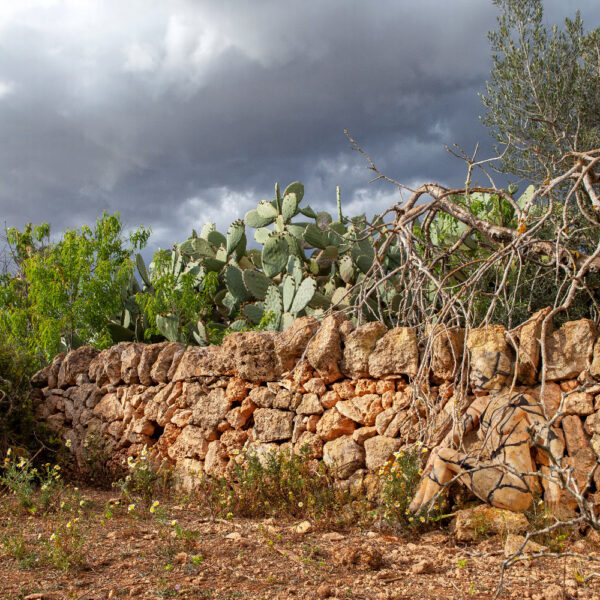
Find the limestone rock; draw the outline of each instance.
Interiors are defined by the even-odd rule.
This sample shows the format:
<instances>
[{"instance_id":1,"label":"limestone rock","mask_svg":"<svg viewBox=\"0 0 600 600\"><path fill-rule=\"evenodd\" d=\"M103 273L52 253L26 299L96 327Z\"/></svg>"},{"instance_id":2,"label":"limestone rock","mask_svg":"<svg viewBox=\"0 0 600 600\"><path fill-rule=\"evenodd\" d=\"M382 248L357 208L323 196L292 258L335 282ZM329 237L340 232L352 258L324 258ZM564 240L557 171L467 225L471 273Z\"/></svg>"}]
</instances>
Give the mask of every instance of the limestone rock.
<instances>
[{"instance_id":1,"label":"limestone rock","mask_svg":"<svg viewBox=\"0 0 600 600\"><path fill-rule=\"evenodd\" d=\"M319 321L311 316L305 316L295 320L289 328L277 336L275 343L275 353L282 373L292 370L301 357L309 342L319 329Z\"/></svg>"},{"instance_id":2,"label":"limestone rock","mask_svg":"<svg viewBox=\"0 0 600 600\"><path fill-rule=\"evenodd\" d=\"M361 378L356 382L355 387L355 395L360 396L368 394L372 394L376 393L377 385L377 381L373 379L369 378Z\"/></svg>"},{"instance_id":3,"label":"limestone rock","mask_svg":"<svg viewBox=\"0 0 600 600\"><path fill-rule=\"evenodd\" d=\"M518 372L518 380L525 385L533 385L538 379L540 370L541 334L543 321L551 311L551 307L547 307L535 313L525 324L518 328L519 347L517 368ZM546 332L551 333L553 329L551 322L547 324Z\"/></svg>"},{"instance_id":4,"label":"limestone rock","mask_svg":"<svg viewBox=\"0 0 600 600\"><path fill-rule=\"evenodd\" d=\"M317 435L326 442L342 436L346 436L350 435L354 432L355 426L354 422L350 419L341 415L337 408L333 408L325 411L317 425Z\"/></svg>"},{"instance_id":5,"label":"limestone rock","mask_svg":"<svg viewBox=\"0 0 600 600\"><path fill-rule=\"evenodd\" d=\"M365 441L377 435L377 430L375 426L371 426L369 427L362 427L355 430L353 434L353 440L360 445L364 445Z\"/></svg>"},{"instance_id":6,"label":"limestone rock","mask_svg":"<svg viewBox=\"0 0 600 600\"><path fill-rule=\"evenodd\" d=\"M241 379L237 378L232 378L227 385L226 390L226 396L228 400L232 403L238 402L242 402L248 395L248 389L245 382Z\"/></svg>"},{"instance_id":7,"label":"limestone rock","mask_svg":"<svg viewBox=\"0 0 600 600\"><path fill-rule=\"evenodd\" d=\"M281 376L281 368L275 350L275 340L278 333L270 331L251 331L247 332L232 333L225 338L222 345L223 354L232 359L234 372L241 378L247 381L256 382L275 381Z\"/></svg>"},{"instance_id":8,"label":"limestone rock","mask_svg":"<svg viewBox=\"0 0 600 600\"><path fill-rule=\"evenodd\" d=\"M379 468L384 465L387 460L391 457L393 453L399 449L402 444L402 440L384 436L375 436L364 441L364 445L366 460L366 467L370 470L374 470Z\"/></svg>"},{"instance_id":9,"label":"limestone rock","mask_svg":"<svg viewBox=\"0 0 600 600\"><path fill-rule=\"evenodd\" d=\"M139 383L138 367L144 347L144 345L140 343L131 343L126 346L121 354L121 378L126 385Z\"/></svg>"},{"instance_id":10,"label":"limestone rock","mask_svg":"<svg viewBox=\"0 0 600 600\"><path fill-rule=\"evenodd\" d=\"M471 365L470 380L474 390L499 390L511 381L513 370L513 353L505 338L506 329L500 325L492 325L487 327L471 330L467 337L467 346L471 355Z\"/></svg>"},{"instance_id":11,"label":"limestone rock","mask_svg":"<svg viewBox=\"0 0 600 600\"><path fill-rule=\"evenodd\" d=\"M562 423L562 427L565 437L566 448L570 456L574 456L579 450L588 446L587 437L584 431L581 419L576 415L570 415L563 418Z\"/></svg>"},{"instance_id":12,"label":"limestone rock","mask_svg":"<svg viewBox=\"0 0 600 600\"><path fill-rule=\"evenodd\" d=\"M377 341L374 349L369 358L369 373L371 377L377 378L396 377L400 375L406 375L410 377L417 376L419 357L416 334L413 328L403 327L398 327L390 330Z\"/></svg>"},{"instance_id":13,"label":"limestone rock","mask_svg":"<svg viewBox=\"0 0 600 600\"><path fill-rule=\"evenodd\" d=\"M117 397L116 393L109 393L102 397L100 401L93 410L93 414L98 417L107 422L110 422L123 419L123 408Z\"/></svg>"},{"instance_id":14,"label":"limestone rock","mask_svg":"<svg viewBox=\"0 0 600 600\"><path fill-rule=\"evenodd\" d=\"M330 383L342 378L342 374L339 368L339 363L342 356L340 335L338 330L341 322L341 317L337 315L331 315L324 318L318 331L309 343L306 353L306 357L309 363L313 368L325 382Z\"/></svg>"},{"instance_id":15,"label":"limestone rock","mask_svg":"<svg viewBox=\"0 0 600 600\"><path fill-rule=\"evenodd\" d=\"M343 357L340 364L340 369L344 376L354 379L369 376L369 357L375 347L376 343L388 330L383 323L377 322L371 322L358 327L351 333L345 336L344 345Z\"/></svg>"},{"instance_id":16,"label":"limestone rock","mask_svg":"<svg viewBox=\"0 0 600 600\"><path fill-rule=\"evenodd\" d=\"M229 455L238 454L242 449L248 437L248 432L239 430L229 429L231 430L226 431L221 435L220 440L225 446Z\"/></svg>"},{"instance_id":17,"label":"limestone rock","mask_svg":"<svg viewBox=\"0 0 600 600\"><path fill-rule=\"evenodd\" d=\"M337 392L333 390L325 392L320 399L323 408L328 409L334 407L341 398Z\"/></svg>"},{"instance_id":18,"label":"limestone rock","mask_svg":"<svg viewBox=\"0 0 600 600\"><path fill-rule=\"evenodd\" d=\"M472 541L486 535L495 534L504 535L508 533L523 533L527 531L529 524L524 514L496 508L485 505L481 505L474 508L459 510L452 522L451 527L458 541Z\"/></svg>"},{"instance_id":19,"label":"limestone rock","mask_svg":"<svg viewBox=\"0 0 600 600\"><path fill-rule=\"evenodd\" d=\"M186 347L181 347L183 348L178 348L175 352L173 356L172 363L169 369L167 376L167 381L173 381L179 365L185 353Z\"/></svg>"},{"instance_id":20,"label":"limestone rock","mask_svg":"<svg viewBox=\"0 0 600 600\"><path fill-rule=\"evenodd\" d=\"M357 396L350 400L338 402L336 405L337 410L343 415L362 425L371 426L375 424L376 417L383 411L380 395L375 394L369 394L362 396Z\"/></svg>"},{"instance_id":21,"label":"limestone rock","mask_svg":"<svg viewBox=\"0 0 600 600\"><path fill-rule=\"evenodd\" d=\"M315 434L305 430L299 437L294 447L294 453L298 455L304 456L309 459L320 459L323 455L323 442L320 437Z\"/></svg>"},{"instance_id":22,"label":"limestone rock","mask_svg":"<svg viewBox=\"0 0 600 600\"><path fill-rule=\"evenodd\" d=\"M589 445L578 450L571 456L563 458L563 465L574 467L573 476L579 489L583 490L586 486L589 474L593 473L592 481L598 485L600 482L600 469L597 468L597 456Z\"/></svg>"},{"instance_id":23,"label":"limestone rock","mask_svg":"<svg viewBox=\"0 0 600 600\"><path fill-rule=\"evenodd\" d=\"M229 375L232 374L232 368L231 355L225 352L222 346L213 346L201 347L191 346L186 348L172 378L173 381L188 381L198 377ZM179 351L176 348L174 355Z\"/></svg>"},{"instance_id":24,"label":"limestone rock","mask_svg":"<svg viewBox=\"0 0 600 600\"><path fill-rule=\"evenodd\" d=\"M262 442L270 442L290 439L292 435L294 414L290 412L276 409L260 408L254 412L254 430L258 439Z\"/></svg>"},{"instance_id":25,"label":"limestone rock","mask_svg":"<svg viewBox=\"0 0 600 600\"><path fill-rule=\"evenodd\" d=\"M309 393L313 393L319 396L321 396L325 394L327 390L325 383L322 378L312 378L304 384L304 389Z\"/></svg>"},{"instance_id":26,"label":"limestone rock","mask_svg":"<svg viewBox=\"0 0 600 600\"><path fill-rule=\"evenodd\" d=\"M306 415L317 415L321 414L325 411L322 406L316 393L307 393L302 396L302 400L296 411L297 414Z\"/></svg>"},{"instance_id":27,"label":"limestone rock","mask_svg":"<svg viewBox=\"0 0 600 600\"><path fill-rule=\"evenodd\" d=\"M226 446L218 440L215 440L209 443L208 448L204 462L204 469L206 473L215 476L222 476L225 472L229 461L229 457Z\"/></svg>"},{"instance_id":28,"label":"limestone rock","mask_svg":"<svg viewBox=\"0 0 600 600\"><path fill-rule=\"evenodd\" d=\"M348 380L344 380L339 382L334 383L332 387L333 390L341 399L346 400L353 398L356 394L355 390L355 386Z\"/></svg>"},{"instance_id":29,"label":"limestone rock","mask_svg":"<svg viewBox=\"0 0 600 600\"><path fill-rule=\"evenodd\" d=\"M226 414L226 419L234 429L242 429L246 424L256 408L256 406L249 398L245 398L240 406L235 407Z\"/></svg>"},{"instance_id":30,"label":"limestone rock","mask_svg":"<svg viewBox=\"0 0 600 600\"><path fill-rule=\"evenodd\" d=\"M514 555L521 547L525 540L525 536L514 534L509 534L506 539L504 546L504 556L507 558ZM520 553L526 555L548 550L546 547L531 540L528 540Z\"/></svg>"},{"instance_id":31,"label":"limestone rock","mask_svg":"<svg viewBox=\"0 0 600 600\"><path fill-rule=\"evenodd\" d=\"M593 358L592 363L590 367L590 374L597 379L600 379L600 337L596 342L594 347Z\"/></svg>"},{"instance_id":32,"label":"limestone rock","mask_svg":"<svg viewBox=\"0 0 600 600\"><path fill-rule=\"evenodd\" d=\"M273 408L276 400L276 393L267 387L261 386L255 388L251 390L248 397L257 407L262 408Z\"/></svg>"},{"instance_id":33,"label":"limestone rock","mask_svg":"<svg viewBox=\"0 0 600 600\"><path fill-rule=\"evenodd\" d=\"M138 378L140 383L146 386L151 386L153 383L150 373L153 365L162 349L167 346L170 342L164 342L156 344L148 344L144 346L138 366Z\"/></svg>"},{"instance_id":34,"label":"limestone rock","mask_svg":"<svg viewBox=\"0 0 600 600\"><path fill-rule=\"evenodd\" d=\"M561 389L559 385L553 382L546 382L544 386L544 394L541 395L542 388L541 384L528 390L528 392L538 403L541 402L544 408L547 417L550 419L554 416L560 405L561 399ZM556 424L560 424L559 420Z\"/></svg>"},{"instance_id":35,"label":"limestone rock","mask_svg":"<svg viewBox=\"0 0 600 600\"><path fill-rule=\"evenodd\" d=\"M221 388L213 388L206 396L197 383L186 384L185 392L188 398L192 397L197 399L192 408L192 414L191 423L206 431L211 431L216 429L221 421L223 421L231 407L231 404L227 398L225 391Z\"/></svg>"},{"instance_id":36,"label":"limestone rock","mask_svg":"<svg viewBox=\"0 0 600 600\"><path fill-rule=\"evenodd\" d=\"M61 366L65 356L64 353L60 353L56 356L55 356L50 366L48 374L48 379L47 384L48 388L53 389L58 387L58 375L60 371ZM96 357L92 362L98 358Z\"/></svg>"},{"instance_id":37,"label":"limestone rock","mask_svg":"<svg viewBox=\"0 0 600 600\"><path fill-rule=\"evenodd\" d=\"M577 415L586 416L592 414L594 411L594 395L583 392L572 392L565 397L564 409L565 415Z\"/></svg>"},{"instance_id":38,"label":"limestone rock","mask_svg":"<svg viewBox=\"0 0 600 600\"><path fill-rule=\"evenodd\" d=\"M153 381L157 383L165 383L169 381L168 374L173 362L173 358L176 353L185 350L185 345L178 342L169 342L163 347L157 356L150 370L150 376Z\"/></svg>"},{"instance_id":39,"label":"limestone rock","mask_svg":"<svg viewBox=\"0 0 600 600\"><path fill-rule=\"evenodd\" d=\"M434 381L441 382L447 380L453 380L461 364L464 348L465 329L458 327L446 327L441 325L435 326L429 325L426 329L426 337L432 338L431 349L431 371Z\"/></svg>"},{"instance_id":40,"label":"limestone rock","mask_svg":"<svg viewBox=\"0 0 600 600\"><path fill-rule=\"evenodd\" d=\"M356 470L364 466L365 454L364 449L353 440L351 436L343 436L326 443L323 448L323 460L328 468L332 471L337 478L342 479L346 479L352 475Z\"/></svg>"},{"instance_id":41,"label":"limestone rock","mask_svg":"<svg viewBox=\"0 0 600 600\"><path fill-rule=\"evenodd\" d=\"M177 470L178 476L176 480L181 490L189 492L193 490L198 486L199 478L204 472L204 463L201 461L183 458L177 462Z\"/></svg>"},{"instance_id":42,"label":"limestone rock","mask_svg":"<svg viewBox=\"0 0 600 600\"><path fill-rule=\"evenodd\" d=\"M576 378L579 374L590 367L597 334L593 321L585 318L577 321L567 322L558 330L547 336L546 347L546 380L553 381Z\"/></svg>"},{"instance_id":43,"label":"limestone rock","mask_svg":"<svg viewBox=\"0 0 600 600\"><path fill-rule=\"evenodd\" d=\"M68 353L60 363L60 368L58 372L57 383L58 387L63 388L75 385L77 375L88 372L90 364L94 358L98 357L99 351L91 346L83 346Z\"/></svg>"}]
</instances>

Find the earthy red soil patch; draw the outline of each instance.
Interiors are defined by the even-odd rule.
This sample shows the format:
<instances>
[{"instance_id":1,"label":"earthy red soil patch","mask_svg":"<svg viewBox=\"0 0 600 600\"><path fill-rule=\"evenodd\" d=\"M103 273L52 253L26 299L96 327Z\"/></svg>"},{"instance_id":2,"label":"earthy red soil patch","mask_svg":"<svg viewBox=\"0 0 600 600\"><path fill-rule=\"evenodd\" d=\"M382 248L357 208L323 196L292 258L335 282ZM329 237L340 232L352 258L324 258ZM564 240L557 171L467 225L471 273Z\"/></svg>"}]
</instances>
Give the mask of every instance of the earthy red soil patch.
<instances>
[{"instance_id":1,"label":"earthy red soil patch","mask_svg":"<svg viewBox=\"0 0 600 600\"><path fill-rule=\"evenodd\" d=\"M166 521L162 524L154 518L134 518L125 507L118 507L108 519L103 511L111 493L84 489L83 494L90 502L80 521L89 525L83 549L83 562L64 571L49 563L37 538L47 539L56 525L56 516L29 516L18 510L12 500L0 499L0 541L14 538L21 532L28 548L33 551L28 560L20 561L0 543L0 599L101 600L121 598L238 599L256 600L333 598L358 599L492 599L499 580L500 564L503 559L502 541L498 536L469 545L458 545L445 530L399 536L356 528L337 531L326 530L314 525L305 533L296 532L297 522L269 520L212 520L204 518L195 506L163 503L160 508ZM538 560L516 566L507 573L502 598L529 598L536 600L567 598L600 599L600 583L593 579L584 585L577 578L589 574L594 565L575 558ZM586 541L578 541L576 549L589 554L599 550ZM172 519L187 533L176 537Z\"/></svg>"}]
</instances>

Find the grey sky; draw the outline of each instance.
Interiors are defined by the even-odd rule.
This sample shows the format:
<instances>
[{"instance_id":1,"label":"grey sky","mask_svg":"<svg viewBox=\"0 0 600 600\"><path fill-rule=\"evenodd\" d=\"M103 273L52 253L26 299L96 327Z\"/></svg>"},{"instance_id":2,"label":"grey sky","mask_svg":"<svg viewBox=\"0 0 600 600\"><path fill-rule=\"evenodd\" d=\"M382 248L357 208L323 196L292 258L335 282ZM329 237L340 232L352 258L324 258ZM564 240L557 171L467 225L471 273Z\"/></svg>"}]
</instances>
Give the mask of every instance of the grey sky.
<instances>
[{"instance_id":1,"label":"grey sky","mask_svg":"<svg viewBox=\"0 0 600 600\"><path fill-rule=\"evenodd\" d=\"M0 215L9 226L21 227L27 222L50 221L55 231L93 221L104 210L120 212L127 226L152 225L151 246L168 247L210 219L222 230L262 199L270 199L276 179L283 185L297 179L304 181L307 201L315 208L331 209L335 202L335 185L340 184L346 213L374 212L394 203L396 190L383 184L367 185L370 177L360 156L350 151L343 130L347 128L387 174L409 185L431 180L459 184L465 176L461 163L447 156L442 144L457 142L470 152L480 140L482 157L493 152L486 131L477 120L483 109L476 93L482 90L491 65L485 32L495 27L496 10L489 0L379 0L375 2L352 0L156 0L22 0L0 4ZM600 25L600 7L596 0L545 1L548 23L559 22L580 7L586 29Z\"/></svg>"}]
</instances>

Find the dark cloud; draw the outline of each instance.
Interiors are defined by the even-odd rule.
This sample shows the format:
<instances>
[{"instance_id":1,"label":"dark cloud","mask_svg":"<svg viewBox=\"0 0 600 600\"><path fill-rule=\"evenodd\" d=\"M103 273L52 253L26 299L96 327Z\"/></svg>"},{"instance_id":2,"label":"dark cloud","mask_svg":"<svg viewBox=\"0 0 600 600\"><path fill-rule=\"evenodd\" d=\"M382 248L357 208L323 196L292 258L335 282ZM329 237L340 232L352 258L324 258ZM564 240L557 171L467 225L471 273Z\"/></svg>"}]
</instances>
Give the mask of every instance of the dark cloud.
<instances>
[{"instance_id":1,"label":"dark cloud","mask_svg":"<svg viewBox=\"0 0 600 600\"><path fill-rule=\"evenodd\" d=\"M336 184L340 184L347 213L379 211L396 199L396 190L380 184L368 186L370 176L361 157L350 151L343 130L347 127L387 174L410 186L430 179L458 185L464 178L463 165L444 151L443 144L459 143L469 153L480 141L482 157L492 154L491 142L477 118L483 109L476 93L482 91L491 66L485 33L494 27L496 11L491 2L425 0L417 4L387 0L367 4L358 0L306 0L294 3L271 0L215 2L174 0L150 4L141 0L24 0L0 11L0 213L10 227L48 219L56 230L94 220L104 210L119 210L129 227L141 223L154 227L153 246L168 246L211 219L222 229L261 199L271 197L274 181L304 180L309 202L316 208L333 208ZM548 3L548 19L557 20L575 11L575 2ZM587 27L596 27L600 13L595 1L579 2Z\"/></svg>"}]
</instances>

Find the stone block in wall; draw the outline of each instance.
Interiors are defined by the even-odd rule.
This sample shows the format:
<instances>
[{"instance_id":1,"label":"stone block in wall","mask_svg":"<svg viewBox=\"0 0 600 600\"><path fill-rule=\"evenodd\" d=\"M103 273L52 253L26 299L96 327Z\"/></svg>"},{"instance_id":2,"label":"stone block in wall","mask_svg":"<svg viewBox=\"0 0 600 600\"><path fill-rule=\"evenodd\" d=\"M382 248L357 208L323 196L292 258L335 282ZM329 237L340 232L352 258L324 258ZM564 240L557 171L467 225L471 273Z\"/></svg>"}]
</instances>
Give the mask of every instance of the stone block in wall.
<instances>
[{"instance_id":1,"label":"stone block in wall","mask_svg":"<svg viewBox=\"0 0 600 600\"><path fill-rule=\"evenodd\" d=\"M241 429L245 426L256 408L256 406L248 396L242 402L241 406L238 406L230 410L225 417L226 419L234 429Z\"/></svg>"},{"instance_id":2,"label":"stone block in wall","mask_svg":"<svg viewBox=\"0 0 600 600\"><path fill-rule=\"evenodd\" d=\"M357 396L350 400L340 402L336 404L336 409L343 415L351 419L357 423L368 426L374 425L377 415L383 411L380 395L374 394L368 394L363 396Z\"/></svg>"},{"instance_id":3,"label":"stone block in wall","mask_svg":"<svg viewBox=\"0 0 600 600\"><path fill-rule=\"evenodd\" d=\"M377 385L377 381L373 379L367 378L362 378L355 382L355 395L360 396L368 394L372 394L376 393Z\"/></svg>"},{"instance_id":4,"label":"stone block in wall","mask_svg":"<svg viewBox=\"0 0 600 600\"><path fill-rule=\"evenodd\" d=\"M344 435L351 435L354 431L356 426L354 422L350 419L341 415L339 411L335 407L325 411L318 423L316 433L325 441L329 441Z\"/></svg>"},{"instance_id":5,"label":"stone block in wall","mask_svg":"<svg viewBox=\"0 0 600 600\"><path fill-rule=\"evenodd\" d=\"M252 382L259 382L274 381L280 378L281 372L279 361L275 353L275 340L278 334L271 331L252 331L246 332L232 333L225 338L222 345L223 359L231 360L232 372L242 379Z\"/></svg>"},{"instance_id":6,"label":"stone block in wall","mask_svg":"<svg viewBox=\"0 0 600 600\"><path fill-rule=\"evenodd\" d=\"M528 321L517 329L517 335L519 343L518 348L517 373L518 381L526 385L534 385L538 380L540 369L541 338L542 326L544 320L551 311L551 307L548 307L536 312ZM550 334L553 330L552 323L548 322L546 329L546 334Z\"/></svg>"},{"instance_id":7,"label":"stone block in wall","mask_svg":"<svg viewBox=\"0 0 600 600\"><path fill-rule=\"evenodd\" d=\"M190 346L185 349L179 362L176 370L172 378L173 381L189 381L200 377L229 375L233 374L233 370L232 355L225 352L223 346L216 346L198 347Z\"/></svg>"},{"instance_id":8,"label":"stone block in wall","mask_svg":"<svg viewBox=\"0 0 600 600\"><path fill-rule=\"evenodd\" d=\"M448 327L440 325L428 325L426 329L426 333L427 338L431 338L431 360L430 367L433 380L439 383L448 380L453 380L460 368L464 350L465 329L458 327Z\"/></svg>"},{"instance_id":9,"label":"stone block in wall","mask_svg":"<svg viewBox=\"0 0 600 600\"><path fill-rule=\"evenodd\" d=\"M271 442L291 439L293 431L293 425L294 415L292 412L275 409L263 408L259 408L253 413L254 421L254 429L257 439L262 442Z\"/></svg>"},{"instance_id":10,"label":"stone block in wall","mask_svg":"<svg viewBox=\"0 0 600 600\"><path fill-rule=\"evenodd\" d=\"M379 322L373 322L359 326L352 332L344 336L344 346L343 355L340 365L340 369L344 376L354 379L369 377L369 357L375 347L376 343L387 331L385 325Z\"/></svg>"},{"instance_id":11,"label":"stone block in wall","mask_svg":"<svg viewBox=\"0 0 600 600\"><path fill-rule=\"evenodd\" d=\"M168 342L160 351L152 365L150 371L150 376L153 382L160 383L165 383L169 381L169 372L173 362L174 356L178 353L183 353L185 350L185 345L178 342Z\"/></svg>"},{"instance_id":12,"label":"stone block in wall","mask_svg":"<svg viewBox=\"0 0 600 600\"><path fill-rule=\"evenodd\" d=\"M198 484L200 476L204 474L204 462L192 459L183 458L177 464L178 477L176 479L177 484L182 491L190 492L196 488Z\"/></svg>"},{"instance_id":13,"label":"stone block in wall","mask_svg":"<svg viewBox=\"0 0 600 600\"><path fill-rule=\"evenodd\" d=\"M138 366L138 378L140 383L146 386L151 386L153 383L150 373L153 365L161 351L170 343L168 341L155 344L148 344L144 345Z\"/></svg>"},{"instance_id":14,"label":"stone block in wall","mask_svg":"<svg viewBox=\"0 0 600 600\"><path fill-rule=\"evenodd\" d=\"M582 491L587 484L588 476L592 473L592 481L598 486L600 483L600 470L597 466L597 457L591 446L587 446L577 451L574 455L563 458L563 466L574 467L573 475L578 488Z\"/></svg>"},{"instance_id":15,"label":"stone block in wall","mask_svg":"<svg viewBox=\"0 0 600 600\"><path fill-rule=\"evenodd\" d=\"M356 471L364 466L365 462L365 451L363 447L358 444L353 440L351 435L346 435L327 442L323 447L323 460L327 467L333 472L334 476L340 479L347 479Z\"/></svg>"},{"instance_id":16,"label":"stone block in wall","mask_svg":"<svg viewBox=\"0 0 600 600\"><path fill-rule=\"evenodd\" d=\"M586 433L590 435L596 434L600 434L600 412L596 412L586 418L584 428Z\"/></svg>"},{"instance_id":17,"label":"stone block in wall","mask_svg":"<svg viewBox=\"0 0 600 600\"><path fill-rule=\"evenodd\" d=\"M123 419L123 408L115 393L110 393L103 396L99 403L95 407L93 410L93 414L104 421L109 422Z\"/></svg>"},{"instance_id":18,"label":"stone block in wall","mask_svg":"<svg viewBox=\"0 0 600 600\"><path fill-rule=\"evenodd\" d=\"M546 380L553 381L576 378L579 374L590 367L597 334L593 321L585 318L577 321L567 322L561 328L546 337Z\"/></svg>"},{"instance_id":19,"label":"stone block in wall","mask_svg":"<svg viewBox=\"0 0 600 600\"><path fill-rule=\"evenodd\" d=\"M248 389L245 381L241 379L237 378L233 378L229 380L226 389L226 396L228 400L232 403L239 402L243 401L248 395Z\"/></svg>"},{"instance_id":20,"label":"stone block in wall","mask_svg":"<svg viewBox=\"0 0 600 600\"><path fill-rule=\"evenodd\" d=\"M346 400L352 399L356 395L355 388L354 384L348 380L345 380L334 383L332 386L332 389L341 399Z\"/></svg>"},{"instance_id":21,"label":"stone block in wall","mask_svg":"<svg viewBox=\"0 0 600 600\"><path fill-rule=\"evenodd\" d=\"M324 409L328 409L334 407L341 399L338 393L333 390L325 392L320 399L322 405Z\"/></svg>"},{"instance_id":22,"label":"stone block in wall","mask_svg":"<svg viewBox=\"0 0 600 600\"><path fill-rule=\"evenodd\" d=\"M546 382L544 386L544 392L541 396L542 386L541 384L533 388L528 389L526 393L530 394L539 404L541 402L544 408L546 416L550 419L554 416L560 405L562 395L562 391L559 385L553 382ZM561 419L557 420L557 425L560 425Z\"/></svg>"},{"instance_id":23,"label":"stone block in wall","mask_svg":"<svg viewBox=\"0 0 600 600\"><path fill-rule=\"evenodd\" d=\"M505 338L506 328L500 325L492 325L484 328L472 329L467 335L467 346L470 353L470 377L471 385L474 391L484 390L489 391L499 390L511 382L513 373L513 352Z\"/></svg>"},{"instance_id":24,"label":"stone block in wall","mask_svg":"<svg viewBox=\"0 0 600 600\"><path fill-rule=\"evenodd\" d=\"M250 391L248 396L255 405L260 408L274 408L274 404L276 399L277 394L269 388L264 386L260 386L255 388Z\"/></svg>"},{"instance_id":25,"label":"stone block in wall","mask_svg":"<svg viewBox=\"0 0 600 600\"><path fill-rule=\"evenodd\" d=\"M201 428L189 425L182 429L181 433L177 437L175 441L167 450L167 455L176 462L180 461L184 458L191 458L197 460L204 460L208 451L209 443L204 432Z\"/></svg>"},{"instance_id":26,"label":"stone block in wall","mask_svg":"<svg viewBox=\"0 0 600 600\"><path fill-rule=\"evenodd\" d=\"M302 415L321 415L324 411L323 406L322 406L316 393L307 393L302 395L302 400L296 409L296 413Z\"/></svg>"},{"instance_id":27,"label":"stone block in wall","mask_svg":"<svg viewBox=\"0 0 600 600\"><path fill-rule=\"evenodd\" d=\"M65 418L64 414L59 413L51 415L47 418L46 423L50 430L56 432L60 431L64 427L65 423Z\"/></svg>"},{"instance_id":28,"label":"stone block in wall","mask_svg":"<svg viewBox=\"0 0 600 600\"><path fill-rule=\"evenodd\" d=\"M204 462L204 471L210 475L217 476L224 475L229 461L229 457L226 446L218 440L216 440L209 443L208 450Z\"/></svg>"},{"instance_id":29,"label":"stone block in wall","mask_svg":"<svg viewBox=\"0 0 600 600\"><path fill-rule=\"evenodd\" d=\"M398 327L390 330L377 341L374 349L369 358L369 375L374 378L397 378L402 375L412 377L416 376L419 365L419 356L416 333L413 328L403 327Z\"/></svg>"},{"instance_id":30,"label":"stone block in wall","mask_svg":"<svg viewBox=\"0 0 600 600\"><path fill-rule=\"evenodd\" d=\"M239 454L248 438L248 432L240 430L231 429L224 432L219 439L225 446L229 456Z\"/></svg>"},{"instance_id":31,"label":"stone block in wall","mask_svg":"<svg viewBox=\"0 0 600 600\"><path fill-rule=\"evenodd\" d=\"M290 327L276 336L274 348L281 374L287 372L293 369L302 356L309 342L319 329L319 321L311 316L304 316L294 321Z\"/></svg>"},{"instance_id":32,"label":"stone block in wall","mask_svg":"<svg viewBox=\"0 0 600 600\"><path fill-rule=\"evenodd\" d=\"M402 444L402 440L384 436L374 436L364 441L365 457L365 462L367 469L372 470L378 469L384 465L391 458L392 454L398 450Z\"/></svg>"},{"instance_id":33,"label":"stone block in wall","mask_svg":"<svg viewBox=\"0 0 600 600\"><path fill-rule=\"evenodd\" d=\"M144 347L144 344L138 343L130 343L125 348L121 354L121 378L126 385L139 383L138 367Z\"/></svg>"},{"instance_id":34,"label":"stone block in wall","mask_svg":"<svg viewBox=\"0 0 600 600\"><path fill-rule=\"evenodd\" d=\"M305 383L304 384L304 389L309 393L313 393L318 395L319 397L325 394L327 390L325 383L323 379L319 377L315 378L312 378Z\"/></svg>"},{"instance_id":35,"label":"stone block in wall","mask_svg":"<svg viewBox=\"0 0 600 600\"><path fill-rule=\"evenodd\" d=\"M594 346L593 356L592 361L590 368L590 373L595 379L600 379L600 337L596 342Z\"/></svg>"},{"instance_id":36,"label":"stone block in wall","mask_svg":"<svg viewBox=\"0 0 600 600\"><path fill-rule=\"evenodd\" d=\"M319 436L309 431L303 431L300 435L297 441L294 445L293 450L294 454L302 456L311 459L320 459L323 455L323 442Z\"/></svg>"},{"instance_id":37,"label":"stone block in wall","mask_svg":"<svg viewBox=\"0 0 600 600\"><path fill-rule=\"evenodd\" d=\"M167 375L167 381L171 381L174 380L176 372L183 357L185 353L186 347L180 347L182 348L177 348L173 356L172 362Z\"/></svg>"},{"instance_id":38,"label":"stone block in wall","mask_svg":"<svg viewBox=\"0 0 600 600\"><path fill-rule=\"evenodd\" d=\"M312 367L325 382L329 384L343 377L339 367L339 363L342 357L341 342L341 338L339 332L340 323L347 318L340 313L335 315L330 315L324 318L318 331L314 336L308 345L306 352L306 357L309 363Z\"/></svg>"},{"instance_id":39,"label":"stone block in wall","mask_svg":"<svg viewBox=\"0 0 600 600\"><path fill-rule=\"evenodd\" d=\"M227 398L225 390L221 388L213 388L208 394L204 394L200 386L194 383L186 383L184 392L188 399L193 399L191 423L206 431L211 431L216 430L219 425L225 418L231 407L231 403Z\"/></svg>"},{"instance_id":40,"label":"stone block in wall","mask_svg":"<svg viewBox=\"0 0 600 600\"><path fill-rule=\"evenodd\" d=\"M589 446L588 438L584 430L582 422L579 416L575 415L568 415L562 419L562 427L565 437L565 442L567 451L570 456L575 456L578 451Z\"/></svg>"},{"instance_id":41,"label":"stone block in wall","mask_svg":"<svg viewBox=\"0 0 600 600\"><path fill-rule=\"evenodd\" d=\"M377 430L375 426L369 426L367 427L361 427L355 430L352 435L354 441L360 445L364 445L365 441L377 435Z\"/></svg>"},{"instance_id":42,"label":"stone block in wall","mask_svg":"<svg viewBox=\"0 0 600 600\"><path fill-rule=\"evenodd\" d=\"M594 395L583 392L572 392L565 396L564 411L566 415L575 415L586 416L592 414L594 411Z\"/></svg>"},{"instance_id":43,"label":"stone block in wall","mask_svg":"<svg viewBox=\"0 0 600 600\"><path fill-rule=\"evenodd\" d=\"M57 378L57 386L63 388L76 385L76 379L77 375L88 372L90 364L94 358L98 357L99 351L91 346L83 346L68 353L61 362Z\"/></svg>"}]
</instances>

